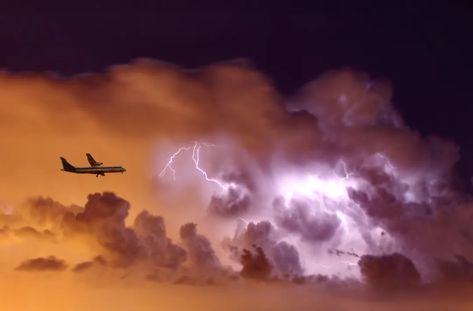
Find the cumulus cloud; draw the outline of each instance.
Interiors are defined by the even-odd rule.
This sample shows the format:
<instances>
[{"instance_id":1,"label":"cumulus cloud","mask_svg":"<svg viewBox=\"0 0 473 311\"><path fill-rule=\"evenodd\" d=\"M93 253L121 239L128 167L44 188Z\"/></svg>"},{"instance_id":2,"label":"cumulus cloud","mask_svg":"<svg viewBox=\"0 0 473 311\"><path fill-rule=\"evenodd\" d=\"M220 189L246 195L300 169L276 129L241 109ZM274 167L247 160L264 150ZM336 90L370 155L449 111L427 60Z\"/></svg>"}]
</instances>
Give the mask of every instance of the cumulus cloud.
<instances>
[{"instance_id":1,"label":"cumulus cloud","mask_svg":"<svg viewBox=\"0 0 473 311\"><path fill-rule=\"evenodd\" d=\"M243 274L249 273L249 275L257 274L260 272L250 272L254 269L264 269L264 278L269 276L283 279L303 275L303 270L298 251L295 246L279 238L279 234L269 220L256 223L250 222L243 231L237 235L230 241L226 240L226 245L232 254L233 258L241 262L247 271ZM249 265L246 269L243 262Z\"/></svg>"},{"instance_id":2,"label":"cumulus cloud","mask_svg":"<svg viewBox=\"0 0 473 311\"><path fill-rule=\"evenodd\" d=\"M303 274L303 269L300 261L299 254L295 246L285 241L280 241L273 246L271 250L272 259L276 268L282 276L286 277L290 277L299 276Z\"/></svg>"},{"instance_id":3,"label":"cumulus cloud","mask_svg":"<svg viewBox=\"0 0 473 311\"><path fill-rule=\"evenodd\" d=\"M55 242L54 237L61 243L78 239L84 238L92 242L91 247L98 254L93 261L85 261L76 265L73 270L78 273L94 266L125 267L141 263L149 266L149 269L160 267L171 269L177 269L185 262L187 255L185 250L172 242L166 234L163 217L151 215L148 211L144 211L137 215L132 227L127 226L125 222L127 218L130 203L111 192L90 194L84 207L75 206L71 207L64 206L54 200L41 198L29 200L20 211L21 216L9 224L13 226L18 225L19 227L13 231L19 237L49 238L50 242ZM40 259L22 264L19 269L26 269L32 266L55 262L55 258ZM202 242L209 242L201 234L189 238L198 246L202 246ZM24 223L43 228L41 232L33 226L23 226ZM194 248L194 255L199 252ZM93 247L96 243L99 247Z\"/></svg>"},{"instance_id":4,"label":"cumulus cloud","mask_svg":"<svg viewBox=\"0 0 473 311\"><path fill-rule=\"evenodd\" d=\"M187 259L186 251L174 243L166 236L165 225L162 217L152 215L146 211L141 212L135 219L133 227L128 227L125 223L130 205L127 201L109 192L90 194L83 212L77 214L73 221L69 223L69 227L82 234L91 234L104 249L104 256L110 261L109 265L126 266L145 261L153 266L176 269Z\"/></svg>"},{"instance_id":5,"label":"cumulus cloud","mask_svg":"<svg viewBox=\"0 0 473 311\"><path fill-rule=\"evenodd\" d=\"M187 223L180 228L180 237L188 252L190 262L197 267L203 269L219 269L221 266L220 262L215 253L209 241L206 237L202 235L197 233L197 228L196 224L192 223Z\"/></svg>"},{"instance_id":6,"label":"cumulus cloud","mask_svg":"<svg viewBox=\"0 0 473 311\"><path fill-rule=\"evenodd\" d=\"M377 256L371 255L362 255L358 263L361 272L366 282L375 289L383 290L402 289L411 288L420 285L420 275L412 261L408 258L400 254L393 254Z\"/></svg>"},{"instance_id":7,"label":"cumulus cloud","mask_svg":"<svg viewBox=\"0 0 473 311\"><path fill-rule=\"evenodd\" d=\"M469 260L463 256L458 255L453 258L449 260L444 259L442 260L438 260L437 264L439 272L439 282L452 283L466 283L473 286L473 263Z\"/></svg>"},{"instance_id":8,"label":"cumulus cloud","mask_svg":"<svg viewBox=\"0 0 473 311\"><path fill-rule=\"evenodd\" d=\"M289 204L290 206L286 208L281 201L277 199L274 203L276 212L276 219L278 224L283 228L290 232L295 233L301 237L301 238L314 243L321 242L332 238L335 234L340 222L336 215L322 211L317 211L317 207L311 207L311 202L309 202L298 200L292 200ZM316 204L314 201L312 204Z\"/></svg>"},{"instance_id":9,"label":"cumulus cloud","mask_svg":"<svg viewBox=\"0 0 473 311\"><path fill-rule=\"evenodd\" d=\"M346 70L328 72L313 82L308 84L303 91L304 96L303 101L305 109L316 116L320 121L324 125L332 127L355 127L370 126L381 123L392 125L400 123L399 119L391 105L392 90L390 84L385 81L377 81L370 78L368 74Z\"/></svg>"},{"instance_id":10,"label":"cumulus cloud","mask_svg":"<svg viewBox=\"0 0 473 311\"><path fill-rule=\"evenodd\" d=\"M248 211L251 205L251 201L249 196L244 189L232 187L230 187L226 193L218 195L213 195L210 201L209 206L209 210L210 212L220 216L236 216L241 215Z\"/></svg>"},{"instance_id":11,"label":"cumulus cloud","mask_svg":"<svg viewBox=\"0 0 473 311\"><path fill-rule=\"evenodd\" d=\"M254 253L253 251L246 249L244 249L240 259L243 267L240 273L241 276L245 278L258 279L267 279L271 276L272 268L262 248L257 246L256 245Z\"/></svg>"},{"instance_id":12,"label":"cumulus cloud","mask_svg":"<svg viewBox=\"0 0 473 311\"><path fill-rule=\"evenodd\" d=\"M186 251L179 246L173 243L171 239L166 236L164 220L162 217L149 214L147 211L142 211L136 218L134 224L134 228L141 240L142 245L144 245L148 257L155 265L172 268L178 268L187 258Z\"/></svg>"},{"instance_id":13,"label":"cumulus cloud","mask_svg":"<svg viewBox=\"0 0 473 311\"><path fill-rule=\"evenodd\" d=\"M172 65L150 60L137 60L130 64L112 67L105 73L84 75L57 80L43 75L17 75L5 72L0 74L0 121L0 162L4 163L0 185L0 237L3 241L26 240L30 243L77 243L81 246L64 259L76 263L72 271L83 272L99 268L144 270L150 279L169 280L189 284L205 283L210 272L203 277L185 274L191 270L220 270L229 260L244 278L283 279L321 274L364 278L368 284L388 288L440 279L470 281L472 257L471 199L455 187L455 164L460 154L456 145L437 137L425 137L406 125L392 103L392 88L389 82L371 78L368 74L347 70L332 71L319 77L288 98L278 93L270 79L247 63L231 62L211 65L197 70L185 70ZM79 164L79 155L96 150L104 160L116 160L128 169L123 176L87 179L59 172L58 155L70 155ZM208 170L208 176L196 170L194 159L174 163L175 177L160 178L159 172L179 147L205 141L214 146L201 155L201 170ZM340 256L323 257L335 248ZM170 238L181 225L176 243ZM33 195L24 205L17 203ZM226 185L209 181L209 176ZM226 250L219 249L223 238ZM159 179L159 187L150 181Z\"/></svg>"},{"instance_id":14,"label":"cumulus cloud","mask_svg":"<svg viewBox=\"0 0 473 311\"><path fill-rule=\"evenodd\" d=\"M128 216L129 204L127 201L110 192L106 192L102 194L98 193L89 195L83 211L77 214L68 224L68 229L72 229L80 233L92 233L97 242L106 250L108 254L117 265L131 265L141 255L142 251L138 238L134 230L125 226L125 220Z\"/></svg>"},{"instance_id":15,"label":"cumulus cloud","mask_svg":"<svg viewBox=\"0 0 473 311\"><path fill-rule=\"evenodd\" d=\"M75 265L72 270L73 272L80 273L88 270L94 267L95 266L106 266L107 262L105 260L102 256L97 256L93 259L94 260L81 262Z\"/></svg>"}]
</instances>

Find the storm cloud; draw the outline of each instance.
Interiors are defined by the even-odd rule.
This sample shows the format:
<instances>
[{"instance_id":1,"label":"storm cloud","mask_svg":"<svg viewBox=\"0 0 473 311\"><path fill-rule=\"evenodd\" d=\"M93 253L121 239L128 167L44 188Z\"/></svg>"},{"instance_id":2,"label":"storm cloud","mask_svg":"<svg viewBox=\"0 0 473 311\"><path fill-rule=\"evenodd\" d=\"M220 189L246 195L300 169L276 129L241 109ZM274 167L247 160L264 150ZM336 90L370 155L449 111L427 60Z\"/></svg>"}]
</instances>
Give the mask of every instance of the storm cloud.
<instances>
[{"instance_id":1,"label":"storm cloud","mask_svg":"<svg viewBox=\"0 0 473 311\"><path fill-rule=\"evenodd\" d=\"M275 88L270 79L247 62L238 61L215 64L195 70L187 70L154 60L141 59L128 64L111 67L104 73L92 73L61 79L41 74L0 73L0 160L4 165L0 182L0 239L4 248L17 250L5 270L74 272L74 277L88 279L110 274L121 280L150 280L159 283L202 285L269 281L291 287L297 283L358 293L353 288L387 289L428 288L442 284L459 284L466 288L472 284L472 198L457 186L458 146L440 137L427 137L406 125L392 102L393 86L388 82L354 70L335 70L321 75L290 96L284 96ZM84 152L90 152L102 162L114 162L127 168L126 174L97 178L60 172L59 155L78 165L85 163Z\"/></svg>"}]
</instances>

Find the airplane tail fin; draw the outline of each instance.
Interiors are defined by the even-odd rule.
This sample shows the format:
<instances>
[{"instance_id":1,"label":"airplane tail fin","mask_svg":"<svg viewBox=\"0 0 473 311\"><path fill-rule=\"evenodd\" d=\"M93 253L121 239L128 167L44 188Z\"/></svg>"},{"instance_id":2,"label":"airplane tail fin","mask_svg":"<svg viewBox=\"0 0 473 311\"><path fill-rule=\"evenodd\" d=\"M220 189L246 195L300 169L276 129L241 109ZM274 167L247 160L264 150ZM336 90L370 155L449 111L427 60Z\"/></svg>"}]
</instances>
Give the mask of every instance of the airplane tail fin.
<instances>
[{"instance_id":1,"label":"airplane tail fin","mask_svg":"<svg viewBox=\"0 0 473 311\"><path fill-rule=\"evenodd\" d=\"M75 171L75 167L68 162L65 158L61 157L60 158L63 166L63 170L66 171L73 172Z\"/></svg>"},{"instance_id":2,"label":"airplane tail fin","mask_svg":"<svg viewBox=\"0 0 473 311\"><path fill-rule=\"evenodd\" d=\"M90 153L86 153L87 158L89 163L92 167L94 167L102 165L103 163L95 161L95 160Z\"/></svg>"}]
</instances>

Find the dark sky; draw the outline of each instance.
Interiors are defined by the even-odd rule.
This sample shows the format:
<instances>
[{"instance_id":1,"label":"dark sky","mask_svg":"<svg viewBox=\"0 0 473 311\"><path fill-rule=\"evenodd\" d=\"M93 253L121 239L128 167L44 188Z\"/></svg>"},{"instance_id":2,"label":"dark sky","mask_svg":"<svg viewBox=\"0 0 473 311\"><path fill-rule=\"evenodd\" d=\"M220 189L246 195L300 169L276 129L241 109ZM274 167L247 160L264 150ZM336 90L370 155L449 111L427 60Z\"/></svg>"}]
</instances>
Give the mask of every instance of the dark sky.
<instances>
[{"instance_id":1,"label":"dark sky","mask_svg":"<svg viewBox=\"0 0 473 311\"><path fill-rule=\"evenodd\" d=\"M242 1L234 5L222 0L220 6L200 6L201 1L153 1L151 5L138 5L131 3L118 7L119 1L102 1L101 4L74 6L68 4L46 7L39 1L32 5L0 5L0 67L12 71L54 71L67 75L90 71L104 71L110 65L127 62L138 57L151 57L175 63L185 67L203 66L212 62L237 58L249 58L255 66L269 75L281 92L290 95L300 86L327 70L345 67L359 69L393 82L395 93L394 101L410 126L425 134L434 134L453 140L460 145L463 157L460 168L464 176L473 175L473 141L470 136L473 131L473 78L473 1L393 1L389 4L385 1L331 1L323 4L319 1L306 2L313 4L277 6L273 4L269 7L257 2Z\"/></svg>"}]
</instances>

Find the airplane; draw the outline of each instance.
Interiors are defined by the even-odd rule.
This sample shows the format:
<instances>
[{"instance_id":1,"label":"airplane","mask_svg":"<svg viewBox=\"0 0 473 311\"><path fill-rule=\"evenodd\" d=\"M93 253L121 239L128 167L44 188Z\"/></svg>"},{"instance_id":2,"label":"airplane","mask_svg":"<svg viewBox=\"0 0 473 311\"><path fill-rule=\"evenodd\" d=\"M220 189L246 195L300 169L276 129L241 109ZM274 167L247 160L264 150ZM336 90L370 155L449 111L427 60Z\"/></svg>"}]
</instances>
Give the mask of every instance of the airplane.
<instances>
[{"instance_id":1,"label":"airplane","mask_svg":"<svg viewBox=\"0 0 473 311\"><path fill-rule=\"evenodd\" d=\"M86 153L88 161L91 166L89 167L76 167L70 164L64 157L60 157L62 163L63 169L60 169L63 171L80 174L95 174L97 178L100 174L100 176L105 176L105 173L122 173L127 170L121 166L102 166L103 162L98 162L94 159L90 153Z\"/></svg>"}]
</instances>

